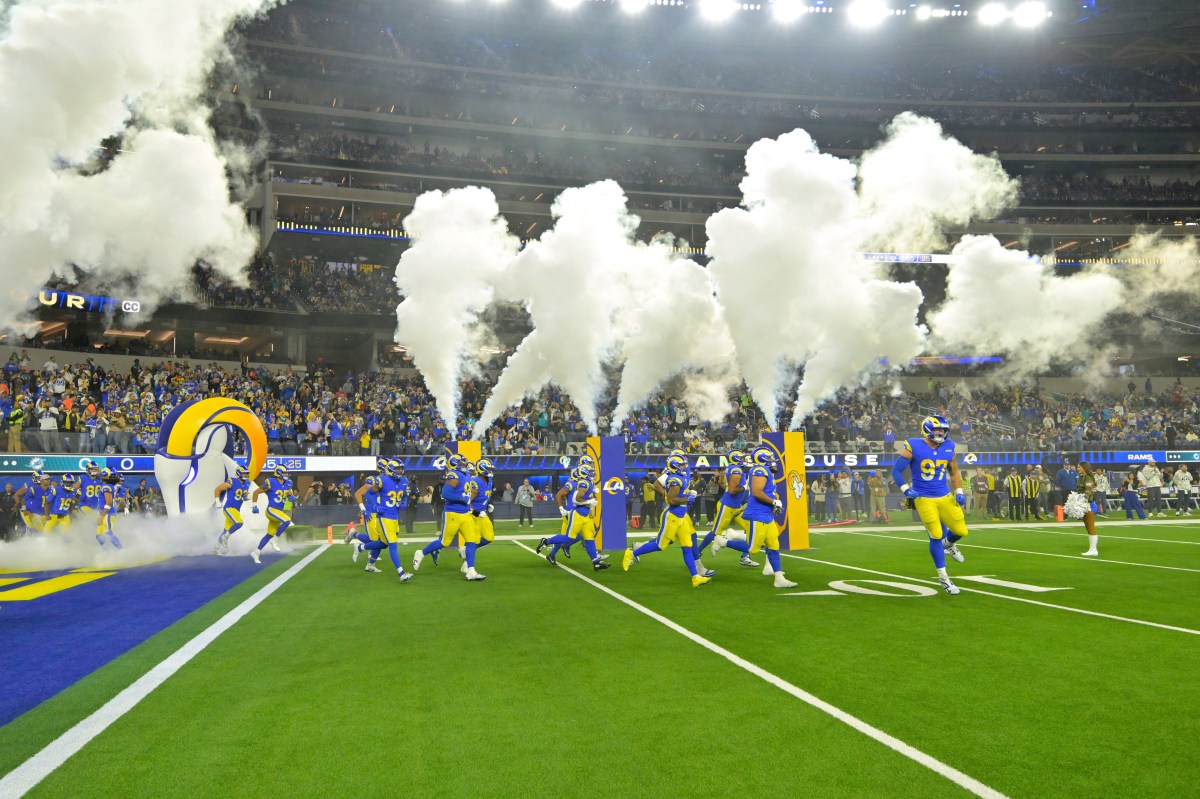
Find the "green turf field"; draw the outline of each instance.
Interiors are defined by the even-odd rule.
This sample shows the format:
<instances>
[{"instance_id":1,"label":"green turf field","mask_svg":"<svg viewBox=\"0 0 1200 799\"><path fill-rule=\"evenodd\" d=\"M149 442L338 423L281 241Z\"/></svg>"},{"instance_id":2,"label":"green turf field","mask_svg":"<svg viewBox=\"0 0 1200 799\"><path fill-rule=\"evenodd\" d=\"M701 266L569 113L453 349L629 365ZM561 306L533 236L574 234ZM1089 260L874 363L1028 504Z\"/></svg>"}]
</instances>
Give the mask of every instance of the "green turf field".
<instances>
[{"instance_id":1,"label":"green turf field","mask_svg":"<svg viewBox=\"0 0 1200 799\"><path fill-rule=\"evenodd\" d=\"M500 541L478 554L486 583L464 583L453 551L402 586L392 573L366 574L341 544L326 549L272 595L27 794L35 797L102 796L268 797L515 796L643 797L684 796L929 797L972 795L953 775L964 774L978 795L1021 797L1181 797L1195 792L1200 734L1200 523L1102 524L1101 560L1078 557L1087 546L1080 524L978 526L962 547L967 563L948 565L964 593L954 598L936 590L923 532L848 528L813 533L813 550L784 557L785 570L800 585L785 595L727 551L705 561L719 572L711 585L692 590L677 548L646 557L630 571L593 572L580 547L556 569L515 541ZM0 774L12 770L311 550L287 558L0 730ZM870 737L863 729L885 734L955 770L948 776ZM776 685L794 686L860 721L857 729ZM515 524L500 522L498 534L516 533Z\"/></svg>"}]
</instances>

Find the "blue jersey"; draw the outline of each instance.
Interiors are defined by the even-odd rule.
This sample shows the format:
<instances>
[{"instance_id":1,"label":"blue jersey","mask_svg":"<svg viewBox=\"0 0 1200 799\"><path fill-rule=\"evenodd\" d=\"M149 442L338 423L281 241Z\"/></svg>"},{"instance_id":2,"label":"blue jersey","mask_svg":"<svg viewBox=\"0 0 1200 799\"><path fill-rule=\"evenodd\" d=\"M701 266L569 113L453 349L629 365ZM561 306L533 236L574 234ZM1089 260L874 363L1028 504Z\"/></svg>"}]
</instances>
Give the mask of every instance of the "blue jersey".
<instances>
[{"instance_id":1,"label":"blue jersey","mask_svg":"<svg viewBox=\"0 0 1200 799\"><path fill-rule=\"evenodd\" d=\"M244 502L249 501L251 494L249 488L250 484L248 480L241 480L233 478L228 481L231 487L225 491L222 496L223 502L223 507L227 509L240 509Z\"/></svg>"},{"instance_id":2,"label":"blue jersey","mask_svg":"<svg viewBox=\"0 0 1200 799\"><path fill-rule=\"evenodd\" d=\"M279 480L278 478L270 477L267 482L268 507L272 509L283 510L288 499L290 491L290 481Z\"/></svg>"},{"instance_id":3,"label":"blue jersey","mask_svg":"<svg viewBox=\"0 0 1200 799\"><path fill-rule=\"evenodd\" d=\"M394 477L397 494L398 509L403 509L407 508L408 504L409 482L407 477L401 475Z\"/></svg>"},{"instance_id":4,"label":"blue jersey","mask_svg":"<svg viewBox=\"0 0 1200 799\"><path fill-rule=\"evenodd\" d=\"M378 515L379 511L379 499L376 488L371 483L363 496L364 516L367 517Z\"/></svg>"},{"instance_id":5,"label":"blue jersey","mask_svg":"<svg viewBox=\"0 0 1200 799\"><path fill-rule=\"evenodd\" d=\"M471 479L473 490L470 506L472 511L486 513L490 500L492 489L491 481L482 477L476 476Z\"/></svg>"},{"instance_id":6,"label":"blue jersey","mask_svg":"<svg viewBox=\"0 0 1200 799\"><path fill-rule=\"evenodd\" d=\"M24 497L25 509L29 513L41 514L45 514L45 505L47 494L47 490L37 483L31 481Z\"/></svg>"},{"instance_id":7,"label":"blue jersey","mask_svg":"<svg viewBox=\"0 0 1200 799\"><path fill-rule=\"evenodd\" d=\"M743 516L747 521L768 522L774 519L774 501L777 497L777 487L774 476L768 466L756 465L751 468L745 477L748 490L756 477L766 477L762 492L771 502L765 503L754 496L752 491L747 491L748 498Z\"/></svg>"},{"instance_id":8,"label":"blue jersey","mask_svg":"<svg viewBox=\"0 0 1200 799\"><path fill-rule=\"evenodd\" d=\"M563 504L563 508L569 512L574 510L576 502L575 499L579 486L578 482L574 478L570 478L565 482L563 487L566 491Z\"/></svg>"},{"instance_id":9,"label":"blue jersey","mask_svg":"<svg viewBox=\"0 0 1200 799\"><path fill-rule=\"evenodd\" d=\"M469 513L469 501L466 491L468 483L466 472L451 471L446 474L447 480L457 480L457 487L451 485L447 481L442 487L442 497L445 503L445 513Z\"/></svg>"},{"instance_id":10,"label":"blue jersey","mask_svg":"<svg viewBox=\"0 0 1200 799\"><path fill-rule=\"evenodd\" d=\"M60 485L54 485L50 491L50 511L51 515L62 516L68 515L72 506L74 499L74 491L68 489Z\"/></svg>"},{"instance_id":11,"label":"blue jersey","mask_svg":"<svg viewBox=\"0 0 1200 799\"><path fill-rule=\"evenodd\" d=\"M574 490L572 495L573 505L576 510L586 514L590 512L591 506L586 504L595 496L595 483L590 480L582 479L575 480ZM582 499L578 498L582 492Z\"/></svg>"},{"instance_id":12,"label":"blue jersey","mask_svg":"<svg viewBox=\"0 0 1200 799\"><path fill-rule=\"evenodd\" d=\"M912 438L906 442L912 454L910 463L911 485L920 497L937 498L947 496L950 492L948 480L948 466L954 457L955 443L947 439L941 445L933 446L925 438Z\"/></svg>"},{"instance_id":13,"label":"blue jersey","mask_svg":"<svg viewBox=\"0 0 1200 799\"><path fill-rule=\"evenodd\" d=\"M726 490L720 500L721 504L731 508L740 508L746 505L749 494L745 468L739 464L730 464L725 471ZM736 475L741 481L737 493L732 493L727 489Z\"/></svg>"},{"instance_id":14,"label":"blue jersey","mask_svg":"<svg viewBox=\"0 0 1200 799\"><path fill-rule=\"evenodd\" d=\"M678 495L683 496L688 489L689 484L686 475L681 473L672 473L667 475L667 479L664 487L667 491L668 497L672 488L678 488ZM669 505L668 513L673 516L678 517L682 517L686 515L688 506L686 505Z\"/></svg>"},{"instance_id":15,"label":"blue jersey","mask_svg":"<svg viewBox=\"0 0 1200 799\"><path fill-rule=\"evenodd\" d=\"M112 507L114 511L127 507L129 498L128 489L123 485L118 485L113 487L112 492Z\"/></svg>"},{"instance_id":16,"label":"blue jersey","mask_svg":"<svg viewBox=\"0 0 1200 799\"><path fill-rule=\"evenodd\" d=\"M86 474L81 477L81 506L96 509L102 507L101 496L103 489L103 485L99 478L95 478Z\"/></svg>"},{"instance_id":17,"label":"blue jersey","mask_svg":"<svg viewBox=\"0 0 1200 799\"><path fill-rule=\"evenodd\" d=\"M396 478L390 475L380 475L381 486L377 502L377 513L383 518L395 520L399 518L399 513L402 495Z\"/></svg>"}]
</instances>

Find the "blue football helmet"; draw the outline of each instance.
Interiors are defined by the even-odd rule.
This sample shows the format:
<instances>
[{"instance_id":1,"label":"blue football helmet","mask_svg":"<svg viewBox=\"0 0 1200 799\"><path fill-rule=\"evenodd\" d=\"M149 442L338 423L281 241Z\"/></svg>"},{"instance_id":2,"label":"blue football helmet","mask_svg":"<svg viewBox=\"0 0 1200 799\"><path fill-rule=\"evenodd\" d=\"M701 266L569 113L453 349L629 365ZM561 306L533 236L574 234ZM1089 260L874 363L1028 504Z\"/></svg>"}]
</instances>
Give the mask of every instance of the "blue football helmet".
<instances>
[{"instance_id":1,"label":"blue football helmet","mask_svg":"<svg viewBox=\"0 0 1200 799\"><path fill-rule=\"evenodd\" d=\"M688 467L688 462L686 457L681 450L675 450L667 457L666 464L666 471L676 473L683 473Z\"/></svg>"},{"instance_id":2,"label":"blue football helmet","mask_svg":"<svg viewBox=\"0 0 1200 799\"><path fill-rule=\"evenodd\" d=\"M479 475L487 479L491 478L494 472L494 464L489 458L482 458L475 464Z\"/></svg>"},{"instance_id":3,"label":"blue football helmet","mask_svg":"<svg viewBox=\"0 0 1200 799\"><path fill-rule=\"evenodd\" d=\"M728 462L733 465L743 465L746 460L746 454L743 450L737 449L732 449L727 455Z\"/></svg>"},{"instance_id":4,"label":"blue football helmet","mask_svg":"<svg viewBox=\"0 0 1200 799\"><path fill-rule=\"evenodd\" d=\"M281 465L277 465L273 470L273 474L275 478L282 481L286 481L289 477L289 472L285 466Z\"/></svg>"},{"instance_id":5,"label":"blue football helmet","mask_svg":"<svg viewBox=\"0 0 1200 799\"><path fill-rule=\"evenodd\" d=\"M249 472L248 468L244 467L237 467L234 474L236 479L243 480L249 480Z\"/></svg>"},{"instance_id":6,"label":"blue football helmet","mask_svg":"<svg viewBox=\"0 0 1200 799\"><path fill-rule=\"evenodd\" d=\"M949 433L949 425L947 420L943 417L939 415L933 415L925 418L922 423L921 428L924 437L936 444L940 444L944 442Z\"/></svg>"},{"instance_id":7,"label":"blue football helmet","mask_svg":"<svg viewBox=\"0 0 1200 799\"><path fill-rule=\"evenodd\" d=\"M766 467L773 472L778 471L779 463L775 450L771 447L766 445L759 445L752 450L749 457L752 465Z\"/></svg>"}]
</instances>

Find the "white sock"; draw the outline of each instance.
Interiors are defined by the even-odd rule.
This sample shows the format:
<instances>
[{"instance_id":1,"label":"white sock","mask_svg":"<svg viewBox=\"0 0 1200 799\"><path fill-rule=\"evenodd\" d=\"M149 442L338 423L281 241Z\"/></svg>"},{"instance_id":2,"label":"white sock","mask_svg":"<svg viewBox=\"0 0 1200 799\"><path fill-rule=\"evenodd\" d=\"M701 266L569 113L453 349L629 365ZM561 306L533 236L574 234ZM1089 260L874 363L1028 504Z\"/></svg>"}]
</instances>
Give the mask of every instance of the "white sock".
<instances>
[{"instance_id":1,"label":"white sock","mask_svg":"<svg viewBox=\"0 0 1200 799\"><path fill-rule=\"evenodd\" d=\"M936 569L938 577L942 579L949 579L947 572L945 568Z\"/></svg>"},{"instance_id":2,"label":"white sock","mask_svg":"<svg viewBox=\"0 0 1200 799\"><path fill-rule=\"evenodd\" d=\"M1088 534L1089 542L1089 551L1094 552L1098 552L1098 535Z\"/></svg>"}]
</instances>

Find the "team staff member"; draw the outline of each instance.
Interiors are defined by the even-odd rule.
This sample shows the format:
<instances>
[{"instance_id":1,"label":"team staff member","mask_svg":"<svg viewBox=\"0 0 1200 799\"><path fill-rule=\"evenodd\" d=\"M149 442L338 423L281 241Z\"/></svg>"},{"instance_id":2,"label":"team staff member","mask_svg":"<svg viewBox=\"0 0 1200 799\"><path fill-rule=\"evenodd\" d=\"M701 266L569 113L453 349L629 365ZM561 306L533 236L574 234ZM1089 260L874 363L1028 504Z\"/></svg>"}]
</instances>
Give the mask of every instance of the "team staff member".
<instances>
[{"instance_id":1,"label":"team staff member","mask_svg":"<svg viewBox=\"0 0 1200 799\"><path fill-rule=\"evenodd\" d=\"M1022 480L1015 466L1010 468L1010 473L1005 479L1005 488L1009 499L1008 520L1019 520L1022 506Z\"/></svg>"},{"instance_id":2,"label":"team staff member","mask_svg":"<svg viewBox=\"0 0 1200 799\"><path fill-rule=\"evenodd\" d=\"M977 468L974 475L971 479L972 492L974 499L973 503L975 515L981 518L986 518L988 512L989 486L988 480L982 468Z\"/></svg>"},{"instance_id":3,"label":"team staff member","mask_svg":"<svg viewBox=\"0 0 1200 799\"><path fill-rule=\"evenodd\" d=\"M1024 477L1022 483L1022 489L1025 495L1025 512L1024 517L1027 521L1031 514L1038 520L1043 520L1039 510L1039 497L1041 489L1041 475L1036 469Z\"/></svg>"}]
</instances>

